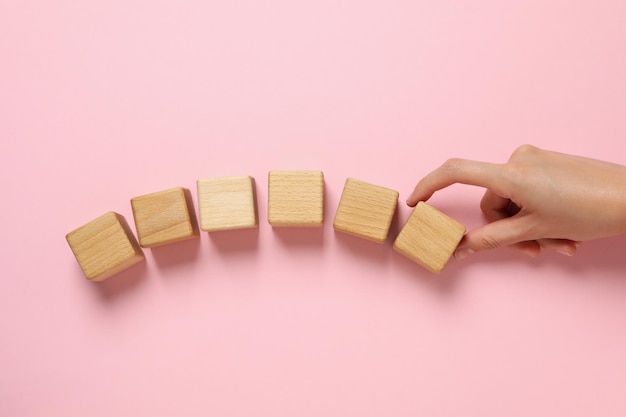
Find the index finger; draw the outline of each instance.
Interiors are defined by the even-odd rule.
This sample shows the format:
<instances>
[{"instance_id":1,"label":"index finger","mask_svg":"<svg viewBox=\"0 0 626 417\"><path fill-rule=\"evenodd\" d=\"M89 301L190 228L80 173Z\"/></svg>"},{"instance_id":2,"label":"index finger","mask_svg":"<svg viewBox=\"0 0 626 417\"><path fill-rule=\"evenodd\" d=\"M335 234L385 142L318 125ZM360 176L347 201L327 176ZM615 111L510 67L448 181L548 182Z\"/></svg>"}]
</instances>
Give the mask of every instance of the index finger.
<instances>
[{"instance_id":1,"label":"index finger","mask_svg":"<svg viewBox=\"0 0 626 417\"><path fill-rule=\"evenodd\" d=\"M509 198L510 181L506 177L503 165L456 158L448 160L442 165L421 179L407 200L408 206L414 206L420 201L426 201L437 191L456 183L478 186L490 189L503 198Z\"/></svg>"}]
</instances>

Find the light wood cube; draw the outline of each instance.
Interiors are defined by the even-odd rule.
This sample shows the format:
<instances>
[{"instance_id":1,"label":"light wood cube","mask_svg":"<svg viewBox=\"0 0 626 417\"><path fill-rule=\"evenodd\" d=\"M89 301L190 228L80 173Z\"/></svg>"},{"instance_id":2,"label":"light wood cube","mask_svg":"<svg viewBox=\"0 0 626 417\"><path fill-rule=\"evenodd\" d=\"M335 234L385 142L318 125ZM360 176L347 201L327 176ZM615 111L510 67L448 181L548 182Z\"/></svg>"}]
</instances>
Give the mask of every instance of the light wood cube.
<instances>
[{"instance_id":1,"label":"light wood cube","mask_svg":"<svg viewBox=\"0 0 626 417\"><path fill-rule=\"evenodd\" d=\"M268 222L274 227L321 227L323 223L324 209L324 184L323 173L319 171L270 171L268 177Z\"/></svg>"},{"instance_id":2,"label":"light wood cube","mask_svg":"<svg viewBox=\"0 0 626 417\"><path fill-rule=\"evenodd\" d=\"M333 224L333 229L379 243L383 243L386 239L397 207L399 194L397 191L350 178L346 181Z\"/></svg>"},{"instance_id":3,"label":"light wood cube","mask_svg":"<svg viewBox=\"0 0 626 417\"><path fill-rule=\"evenodd\" d=\"M465 232L465 226L424 202L419 202L400 232L393 245L394 249L431 271L437 273L441 272L461 240Z\"/></svg>"},{"instance_id":4,"label":"light wood cube","mask_svg":"<svg viewBox=\"0 0 626 417\"><path fill-rule=\"evenodd\" d=\"M256 227L258 224L257 220L254 178L248 176L237 176L197 180L197 184L200 219L200 229L208 232Z\"/></svg>"},{"instance_id":5,"label":"light wood cube","mask_svg":"<svg viewBox=\"0 0 626 417\"><path fill-rule=\"evenodd\" d=\"M136 197L131 199L133 214L140 246L149 248L197 237L198 233L194 210L189 191L179 187Z\"/></svg>"},{"instance_id":6,"label":"light wood cube","mask_svg":"<svg viewBox=\"0 0 626 417\"><path fill-rule=\"evenodd\" d=\"M122 215L114 212L109 212L72 231L66 235L66 239L78 262L86 278L93 281L102 281L122 271L135 264L144 260L144 255L126 221Z\"/></svg>"}]
</instances>

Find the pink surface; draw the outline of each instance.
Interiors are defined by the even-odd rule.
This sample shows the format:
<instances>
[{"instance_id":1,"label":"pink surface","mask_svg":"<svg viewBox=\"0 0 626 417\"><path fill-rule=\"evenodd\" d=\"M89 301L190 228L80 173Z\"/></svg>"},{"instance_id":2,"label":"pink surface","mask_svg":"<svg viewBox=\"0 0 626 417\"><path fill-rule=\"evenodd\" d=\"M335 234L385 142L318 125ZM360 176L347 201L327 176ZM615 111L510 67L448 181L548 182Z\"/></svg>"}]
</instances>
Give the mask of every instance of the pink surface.
<instances>
[{"instance_id":1,"label":"pink surface","mask_svg":"<svg viewBox=\"0 0 626 417\"><path fill-rule=\"evenodd\" d=\"M397 189L402 203L419 178L451 156L501 162L522 142L626 164L626 3L622 1L212 1L113 1L101 2L5 0L0 3L0 171L3 188L3 245L0 284L0 416L503 416L626 416L626 238L615 238L584 244L574 259L551 253L532 261L503 248L450 264L441 276L434 276L384 246L333 233L331 224L346 176ZM199 240L146 251L147 262L100 285L85 281L64 238L66 233L109 210L119 211L133 225L129 198L179 185L194 190L197 178L248 174L257 178L260 230L203 234ZM272 230L267 223L267 171L274 169L309 169L325 171L327 210L324 230ZM435 196L431 203L471 228L483 223L478 204L482 189L455 185ZM393 235L411 211L401 203Z\"/></svg>"}]
</instances>

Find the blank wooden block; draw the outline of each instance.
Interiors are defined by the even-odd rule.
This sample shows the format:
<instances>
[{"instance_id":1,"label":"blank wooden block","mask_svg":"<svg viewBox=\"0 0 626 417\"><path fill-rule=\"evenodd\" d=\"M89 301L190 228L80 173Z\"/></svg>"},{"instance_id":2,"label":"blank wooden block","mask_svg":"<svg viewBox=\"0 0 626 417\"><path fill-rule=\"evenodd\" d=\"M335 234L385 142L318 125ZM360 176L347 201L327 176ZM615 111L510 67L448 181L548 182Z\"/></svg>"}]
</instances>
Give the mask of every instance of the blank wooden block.
<instances>
[{"instance_id":1,"label":"blank wooden block","mask_svg":"<svg viewBox=\"0 0 626 417\"><path fill-rule=\"evenodd\" d=\"M396 191L350 178L346 181L334 221L333 226L336 230L379 243L383 243L386 240L397 205L399 195Z\"/></svg>"},{"instance_id":2,"label":"blank wooden block","mask_svg":"<svg viewBox=\"0 0 626 417\"><path fill-rule=\"evenodd\" d=\"M198 232L189 191L183 188L173 188L167 190L132 198L131 203L140 246L147 248L159 246L199 236Z\"/></svg>"},{"instance_id":3,"label":"blank wooden block","mask_svg":"<svg viewBox=\"0 0 626 417\"><path fill-rule=\"evenodd\" d=\"M323 173L319 171L270 171L268 178L268 222L274 227L319 227L323 226L324 184Z\"/></svg>"},{"instance_id":4,"label":"blank wooden block","mask_svg":"<svg viewBox=\"0 0 626 417\"><path fill-rule=\"evenodd\" d=\"M258 225L257 219L254 186L254 179L249 176L239 176L235 177L227 177L197 180L199 214L201 230L210 232L246 228L252 228Z\"/></svg>"},{"instance_id":5,"label":"blank wooden block","mask_svg":"<svg viewBox=\"0 0 626 417\"><path fill-rule=\"evenodd\" d=\"M65 235L66 239L78 262L86 278L93 281L102 281L139 262L144 261L144 255L129 227L123 216L114 212L109 212Z\"/></svg>"},{"instance_id":6,"label":"blank wooden block","mask_svg":"<svg viewBox=\"0 0 626 417\"><path fill-rule=\"evenodd\" d=\"M436 209L423 202L419 202L394 242L394 249L431 271L437 273L441 272L461 240L465 232L465 226Z\"/></svg>"}]
</instances>

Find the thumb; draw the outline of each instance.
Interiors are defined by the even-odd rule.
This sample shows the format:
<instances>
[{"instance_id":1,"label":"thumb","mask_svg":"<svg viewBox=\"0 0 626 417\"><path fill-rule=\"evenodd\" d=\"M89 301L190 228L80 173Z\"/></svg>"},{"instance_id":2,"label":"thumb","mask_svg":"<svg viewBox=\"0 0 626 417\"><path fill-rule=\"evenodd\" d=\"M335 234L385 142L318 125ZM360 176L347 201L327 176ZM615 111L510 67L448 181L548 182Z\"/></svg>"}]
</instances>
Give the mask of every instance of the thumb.
<instances>
[{"instance_id":1,"label":"thumb","mask_svg":"<svg viewBox=\"0 0 626 417\"><path fill-rule=\"evenodd\" d=\"M518 249L532 256L536 256L540 250L540 245L527 233L530 229L528 216L523 216L519 214L511 217L495 221L484 226L474 229L466 234L455 251L454 255L457 260L463 259L468 255L475 252L513 245Z\"/></svg>"}]
</instances>

